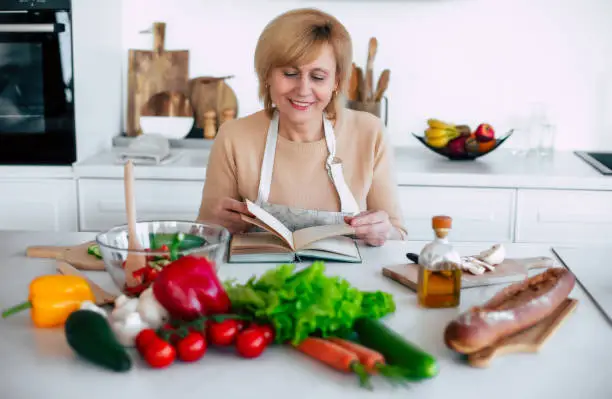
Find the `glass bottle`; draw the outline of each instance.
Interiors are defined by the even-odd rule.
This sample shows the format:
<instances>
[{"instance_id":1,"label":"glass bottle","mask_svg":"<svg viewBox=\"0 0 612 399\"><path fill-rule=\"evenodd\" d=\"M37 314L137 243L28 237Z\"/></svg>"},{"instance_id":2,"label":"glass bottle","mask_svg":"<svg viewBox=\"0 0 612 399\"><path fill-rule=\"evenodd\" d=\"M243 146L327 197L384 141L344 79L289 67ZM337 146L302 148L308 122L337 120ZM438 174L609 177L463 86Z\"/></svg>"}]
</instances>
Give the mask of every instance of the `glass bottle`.
<instances>
[{"instance_id":1,"label":"glass bottle","mask_svg":"<svg viewBox=\"0 0 612 399\"><path fill-rule=\"evenodd\" d=\"M433 216L432 225L435 235L435 239L424 247L419 255L418 298L420 306L428 308L445 308L458 306L460 302L461 276L461 259L459 254L448 241L447 237L452 225L452 219L448 216Z\"/></svg>"}]
</instances>

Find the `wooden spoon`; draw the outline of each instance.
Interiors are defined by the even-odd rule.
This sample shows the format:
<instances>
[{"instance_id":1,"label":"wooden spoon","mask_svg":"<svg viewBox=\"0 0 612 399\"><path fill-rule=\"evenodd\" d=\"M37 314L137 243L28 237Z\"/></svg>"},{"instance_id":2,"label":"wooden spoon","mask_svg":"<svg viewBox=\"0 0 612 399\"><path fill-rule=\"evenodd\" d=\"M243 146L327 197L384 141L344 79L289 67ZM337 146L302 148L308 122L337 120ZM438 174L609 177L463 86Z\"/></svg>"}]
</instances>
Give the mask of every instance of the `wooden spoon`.
<instances>
[{"instance_id":1,"label":"wooden spoon","mask_svg":"<svg viewBox=\"0 0 612 399\"><path fill-rule=\"evenodd\" d=\"M372 37L369 41L368 50L368 54L366 68L365 84L366 86L366 101L371 101L373 98L373 66L375 55L376 57L378 43L376 38Z\"/></svg>"},{"instance_id":2,"label":"wooden spoon","mask_svg":"<svg viewBox=\"0 0 612 399\"><path fill-rule=\"evenodd\" d=\"M379 102L381 101L385 91L387 90L389 82L390 76L390 71L389 69L385 69L381 74L378 81L376 91L374 96L374 100L375 102Z\"/></svg>"},{"instance_id":3,"label":"wooden spoon","mask_svg":"<svg viewBox=\"0 0 612 399\"><path fill-rule=\"evenodd\" d=\"M124 178L125 198L128 228L128 249L133 250L144 250L138 239L136 229L136 218L135 201L133 191L133 164L131 160L127 160L124 169ZM146 266L146 259L144 253L128 252L125 265L126 279L126 283L128 287L136 286L140 283L139 279L133 276L133 272L141 268Z\"/></svg>"}]
</instances>

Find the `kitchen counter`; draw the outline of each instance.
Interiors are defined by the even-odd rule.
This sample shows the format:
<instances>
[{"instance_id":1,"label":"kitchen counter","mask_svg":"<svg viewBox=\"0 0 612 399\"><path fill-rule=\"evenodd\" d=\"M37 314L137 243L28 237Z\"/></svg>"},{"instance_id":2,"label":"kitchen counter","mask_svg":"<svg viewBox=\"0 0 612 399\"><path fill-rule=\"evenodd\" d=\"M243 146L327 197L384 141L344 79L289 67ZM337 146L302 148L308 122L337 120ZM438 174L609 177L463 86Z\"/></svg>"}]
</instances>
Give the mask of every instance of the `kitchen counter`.
<instances>
[{"instance_id":1,"label":"kitchen counter","mask_svg":"<svg viewBox=\"0 0 612 399\"><path fill-rule=\"evenodd\" d=\"M490 154L473 161L450 161L422 147L395 147L396 178L398 185L470 187L563 189L590 190L612 190L612 179L600 173L570 151L556 152L551 158L519 157L512 154L512 150L501 148ZM136 166L135 177L143 179L204 180L208 161L209 148L176 148L172 150L183 155L174 162L159 166ZM123 168L116 160L121 147L114 148L96 155L73 166L75 176L79 178L123 178Z\"/></svg>"},{"instance_id":2,"label":"kitchen counter","mask_svg":"<svg viewBox=\"0 0 612 399\"><path fill-rule=\"evenodd\" d=\"M405 252L419 252L423 242L393 242L381 248L363 248L364 264L328 264L328 273L341 275L362 290L382 289L393 294L397 305L397 312L384 320L401 335L435 356L439 360L440 374L435 378L407 388L394 388L383 381L375 379L373 393L359 389L355 376L340 374L287 347L270 347L260 358L248 360L210 348L204 358L194 364L175 364L164 370L151 370L136 356L134 369L124 374L112 373L76 358L67 344L62 329L39 330L32 328L27 311L0 322L1 396L14 399L43 397L66 398L76 395L91 399L116 397L183 398L221 397L226 398L363 398L404 398L408 397L470 399L477 397L503 399L579 398L600 399L609 398L612 387L609 371L612 367L612 330L580 286L576 286L570 296L579 301L578 307L537 354L512 354L495 359L488 370L467 367L442 341L442 332L446 324L461 311L488 300L502 285L462 290L462 303L459 309L425 310L417 307L415 293L381 276L381 266L405 262ZM54 261L24 258L23 253L28 245L67 245L81 243L94 237L93 233L32 233L0 232L0 306L7 307L26 299L28 284L34 276L54 272ZM253 274L260 274L272 265L235 265L222 265L220 275L223 279L233 277L243 281ZM552 256L548 245L507 244L508 257ZM114 288L105 272L88 272L90 277L107 289ZM473 253L487 247L485 242L477 246L455 245L462 254Z\"/></svg>"}]
</instances>

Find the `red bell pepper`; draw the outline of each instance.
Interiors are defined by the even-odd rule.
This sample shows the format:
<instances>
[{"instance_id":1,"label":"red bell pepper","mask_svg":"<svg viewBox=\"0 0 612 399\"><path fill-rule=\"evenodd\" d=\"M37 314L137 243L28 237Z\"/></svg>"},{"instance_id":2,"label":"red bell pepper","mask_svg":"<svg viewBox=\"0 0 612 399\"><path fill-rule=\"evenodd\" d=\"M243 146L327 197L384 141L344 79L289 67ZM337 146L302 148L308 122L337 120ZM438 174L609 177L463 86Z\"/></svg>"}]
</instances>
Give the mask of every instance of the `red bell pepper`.
<instances>
[{"instance_id":1,"label":"red bell pepper","mask_svg":"<svg viewBox=\"0 0 612 399\"><path fill-rule=\"evenodd\" d=\"M190 321L202 316L228 313L231 308L231 302L222 284L218 278L213 263L206 258L192 255L188 255L180 258L167 265L161 270L156 278L152 288L155 298L168 312L174 318Z\"/></svg>"}]
</instances>

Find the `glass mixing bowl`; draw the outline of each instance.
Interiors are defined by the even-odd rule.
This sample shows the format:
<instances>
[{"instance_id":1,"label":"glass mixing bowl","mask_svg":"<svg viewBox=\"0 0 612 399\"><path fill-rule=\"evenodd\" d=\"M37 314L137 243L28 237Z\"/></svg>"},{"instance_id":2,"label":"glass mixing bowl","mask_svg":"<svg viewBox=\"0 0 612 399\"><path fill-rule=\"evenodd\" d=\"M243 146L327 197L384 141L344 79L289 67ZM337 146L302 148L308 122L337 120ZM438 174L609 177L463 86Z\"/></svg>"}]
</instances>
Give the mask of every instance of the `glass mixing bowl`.
<instances>
[{"instance_id":1,"label":"glass mixing bowl","mask_svg":"<svg viewBox=\"0 0 612 399\"><path fill-rule=\"evenodd\" d=\"M106 269L121 292L130 296L136 296L154 280L154 275L170 262L171 248L173 243L179 236L176 252L177 256L193 255L205 257L214 263L216 271L224 261L230 234L228 230L221 226L210 224L182 221L161 221L141 221L136 224L137 237L143 249L139 250L128 249L128 229L127 225L116 226L105 232L98 234L95 239L100 251ZM128 288L126 284L126 272L124 268L124 263L129 253L142 254L147 258L147 267L141 275L145 284L135 288Z\"/></svg>"}]
</instances>

